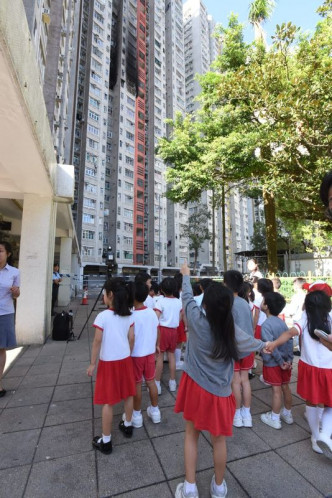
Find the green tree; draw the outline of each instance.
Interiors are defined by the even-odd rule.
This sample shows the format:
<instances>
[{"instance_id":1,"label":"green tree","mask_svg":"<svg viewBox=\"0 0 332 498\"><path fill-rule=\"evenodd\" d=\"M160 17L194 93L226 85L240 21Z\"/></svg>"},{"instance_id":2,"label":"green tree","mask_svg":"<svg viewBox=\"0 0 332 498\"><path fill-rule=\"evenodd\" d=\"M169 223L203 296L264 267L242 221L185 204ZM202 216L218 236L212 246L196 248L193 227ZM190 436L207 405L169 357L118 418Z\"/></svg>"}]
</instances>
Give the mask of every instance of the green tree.
<instances>
[{"instance_id":1,"label":"green tree","mask_svg":"<svg viewBox=\"0 0 332 498\"><path fill-rule=\"evenodd\" d=\"M196 272L198 253L202 246L204 241L211 239L211 235L208 226L208 222L211 218L211 213L202 207L194 208L193 213L189 217L188 221L188 225L182 230L182 236L189 238L189 249L194 252L194 273Z\"/></svg>"}]
</instances>

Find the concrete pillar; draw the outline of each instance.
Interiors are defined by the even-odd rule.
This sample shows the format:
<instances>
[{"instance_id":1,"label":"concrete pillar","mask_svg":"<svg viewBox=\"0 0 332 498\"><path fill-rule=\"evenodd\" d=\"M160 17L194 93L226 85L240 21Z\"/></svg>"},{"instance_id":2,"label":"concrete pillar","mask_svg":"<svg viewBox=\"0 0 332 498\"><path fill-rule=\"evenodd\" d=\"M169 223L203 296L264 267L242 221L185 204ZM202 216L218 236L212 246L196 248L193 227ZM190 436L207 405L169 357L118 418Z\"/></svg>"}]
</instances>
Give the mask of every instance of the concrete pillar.
<instances>
[{"instance_id":1,"label":"concrete pillar","mask_svg":"<svg viewBox=\"0 0 332 498\"><path fill-rule=\"evenodd\" d=\"M53 262L56 218L56 205L51 198L30 194L25 194L24 199L21 237L19 267L21 275L21 295L17 301L16 320L16 335L19 345L36 344L43 344L46 338L51 333L51 303Z\"/></svg>"},{"instance_id":2,"label":"concrete pillar","mask_svg":"<svg viewBox=\"0 0 332 498\"><path fill-rule=\"evenodd\" d=\"M58 306L66 306L69 304L71 297L71 277L67 277L66 274L71 274L71 265L72 243L72 237L61 237L60 254L60 259L59 264L60 268L60 272L63 276L62 277L62 281L60 285L58 296Z\"/></svg>"}]
</instances>

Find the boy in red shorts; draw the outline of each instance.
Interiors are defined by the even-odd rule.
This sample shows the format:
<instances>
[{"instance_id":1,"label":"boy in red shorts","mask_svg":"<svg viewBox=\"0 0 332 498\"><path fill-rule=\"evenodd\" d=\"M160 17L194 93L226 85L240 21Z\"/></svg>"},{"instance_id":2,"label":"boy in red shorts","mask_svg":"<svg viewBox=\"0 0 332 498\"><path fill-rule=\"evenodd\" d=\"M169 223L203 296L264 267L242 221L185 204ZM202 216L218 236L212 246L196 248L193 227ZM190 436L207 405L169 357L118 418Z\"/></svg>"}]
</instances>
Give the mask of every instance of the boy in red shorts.
<instances>
[{"instance_id":1,"label":"boy in red shorts","mask_svg":"<svg viewBox=\"0 0 332 498\"><path fill-rule=\"evenodd\" d=\"M151 404L147 409L147 414L154 424L161 422L161 416L158 404L158 396L157 387L155 381L155 355L159 350L158 323L158 319L154 311L150 308L144 305L149 291L148 286L143 282L136 282L134 293L134 305L135 309L133 314L135 341L131 355L133 361L134 373L136 384L136 394L134 397L134 407L132 419L133 426L137 428L142 427L143 423L143 417L141 412L142 390L143 375L149 391Z\"/></svg>"},{"instance_id":2,"label":"boy in red shorts","mask_svg":"<svg viewBox=\"0 0 332 498\"><path fill-rule=\"evenodd\" d=\"M275 349L270 355L262 353L263 361L263 375L264 381L272 386L272 411L261 415L262 422L276 429L281 429L281 419L288 424L293 424L293 419L291 411L292 403L292 395L289 386L290 381L293 356L293 344L291 339L284 344ZM261 305L261 309L268 316L262 326L261 335L263 341L274 341L284 332L288 329L287 325L278 316L285 305L285 300L283 296L276 292L269 292L264 295L264 299ZM281 412L282 400L284 401L284 407Z\"/></svg>"}]
</instances>

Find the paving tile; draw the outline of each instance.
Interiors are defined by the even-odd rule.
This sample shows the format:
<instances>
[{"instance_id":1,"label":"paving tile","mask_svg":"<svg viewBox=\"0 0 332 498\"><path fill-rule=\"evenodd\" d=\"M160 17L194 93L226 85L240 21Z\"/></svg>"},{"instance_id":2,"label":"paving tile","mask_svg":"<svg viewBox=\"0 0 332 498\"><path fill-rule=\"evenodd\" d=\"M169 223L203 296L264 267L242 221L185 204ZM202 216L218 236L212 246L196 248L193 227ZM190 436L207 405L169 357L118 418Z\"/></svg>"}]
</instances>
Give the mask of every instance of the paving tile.
<instances>
[{"instance_id":1,"label":"paving tile","mask_svg":"<svg viewBox=\"0 0 332 498\"><path fill-rule=\"evenodd\" d=\"M253 416L253 426L252 430L272 448L274 449L306 439L309 435L307 431L301 428L299 425L295 424L289 425L283 422L282 422L282 429L278 430L270 427L262 422L259 415Z\"/></svg>"},{"instance_id":2,"label":"paving tile","mask_svg":"<svg viewBox=\"0 0 332 498\"><path fill-rule=\"evenodd\" d=\"M161 408L161 416L162 418L161 423L156 424L155 425L147 415L146 410L143 413L144 424L150 438L152 438L174 433L179 432L183 432L185 428L185 422L181 414L175 413L173 407L168 407L166 408Z\"/></svg>"},{"instance_id":3,"label":"paving tile","mask_svg":"<svg viewBox=\"0 0 332 498\"><path fill-rule=\"evenodd\" d=\"M60 374L59 377L57 381L57 385L63 385L79 383L89 383L91 382L91 378L86 374L86 369L83 371L74 372L68 373L68 372Z\"/></svg>"},{"instance_id":4,"label":"paving tile","mask_svg":"<svg viewBox=\"0 0 332 498\"><path fill-rule=\"evenodd\" d=\"M27 347L22 356L23 357L25 358L28 357L36 358L39 354L43 347L43 346L36 345L32 345Z\"/></svg>"},{"instance_id":5,"label":"paving tile","mask_svg":"<svg viewBox=\"0 0 332 498\"><path fill-rule=\"evenodd\" d=\"M48 426L67 423L72 422L78 422L84 420L88 420L92 418L92 407L91 398L79 398L81 399L62 401L52 402L49 408L45 422L45 427Z\"/></svg>"},{"instance_id":6,"label":"paving tile","mask_svg":"<svg viewBox=\"0 0 332 498\"><path fill-rule=\"evenodd\" d=\"M139 441L131 444L129 449L128 445L124 445L115 447L111 455L103 455L99 451L97 455L98 463L98 474L99 490L100 496L105 496L114 495L135 489L138 482L141 487L151 485L165 480L165 476L159 463L150 441Z\"/></svg>"},{"instance_id":7,"label":"paving tile","mask_svg":"<svg viewBox=\"0 0 332 498\"><path fill-rule=\"evenodd\" d=\"M86 452L92 449L91 440L92 442L92 424L91 419L87 421L85 421L46 427L42 429L37 451L34 461L37 462Z\"/></svg>"},{"instance_id":8,"label":"paving tile","mask_svg":"<svg viewBox=\"0 0 332 498\"><path fill-rule=\"evenodd\" d=\"M42 427L44 422L46 413L48 408L48 404L41 404L37 405L22 406L11 408L7 408L3 410L0 416L0 429L2 433L11 432L21 431L25 430L38 428Z\"/></svg>"},{"instance_id":9,"label":"paving tile","mask_svg":"<svg viewBox=\"0 0 332 498\"><path fill-rule=\"evenodd\" d=\"M30 464L32 461L40 433L40 429L35 429L33 430L23 431L4 434L0 434L0 469L3 469L11 467L18 467L22 465ZM0 494L1 492L1 486L0 488Z\"/></svg>"},{"instance_id":10,"label":"paving tile","mask_svg":"<svg viewBox=\"0 0 332 498\"><path fill-rule=\"evenodd\" d=\"M184 474L184 458L183 454L184 442L184 432L152 439L152 442L168 479L176 478ZM197 470L204 470L212 466L212 450L210 445L202 435L199 440L198 451L198 457Z\"/></svg>"},{"instance_id":11,"label":"paving tile","mask_svg":"<svg viewBox=\"0 0 332 498\"><path fill-rule=\"evenodd\" d=\"M7 407L14 407L49 403L51 399L54 389L51 385L50 387L28 388L19 388L15 391L11 397Z\"/></svg>"},{"instance_id":12,"label":"paving tile","mask_svg":"<svg viewBox=\"0 0 332 498\"><path fill-rule=\"evenodd\" d=\"M111 434L112 432L112 439L114 446L129 444L136 441L147 440L148 436L147 432L144 426L140 428L134 428L132 438L126 438L120 430L119 427L119 423L122 419L122 411L121 414L115 415L113 419L112 429ZM93 436L102 435L102 420L103 419L99 418L94 420L94 429ZM91 440L90 438L89 444L91 444Z\"/></svg>"},{"instance_id":13,"label":"paving tile","mask_svg":"<svg viewBox=\"0 0 332 498\"><path fill-rule=\"evenodd\" d=\"M14 390L15 390L20 386L22 381L22 377L14 377L6 378L6 376L5 375L2 381L2 382L4 386L7 391Z\"/></svg>"},{"instance_id":14,"label":"paving tile","mask_svg":"<svg viewBox=\"0 0 332 498\"><path fill-rule=\"evenodd\" d=\"M200 498L210 498L210 485L212 477L214 472L212 468L211 469L197 472L196 477L196 481L199 493ZM225 475L225 479L227 484L228 491L227 498L247 498L248 496L246 492L245 492L234 478L230 472L226 469ZM184 481L184 475L182 478L170 481L170 485L174 496L175 491L178 484Z\"/></svg>"},{"instance_id":15,"label":"paving tile","mask_svg":"<svg viewBox=\"0 0 332 498\"><path fill-rule=\"evenodd\" d=\"M90 452L78 455L74 455L45 462L40 462L33 464L24 498L92 498L97 497L97 485L95 471L95 455L91 450Z\"/></svg>"},{"instance_id":16,"label":"paving tile","mask_svg":"<svg viewBox=\"0 0 332 498\"><path fill-rule=\"evenodd\" d=\"M33 365L35 366L40 365L45 365L54 364L52 365L58 364L60 367L62 360L62 355L48 355L50 356L42 355L44 356L39 355L35 360Z\"/></svg>"},{"instance_id":17,"label":"paving tile","mask_svg":"<svg viewBox=\"0 0 332 498\"><path fill-rule=\"evenodd\" d=\"M255 498L274 498L288 496L295 498L321 498L321 494L312 486L299 475L299 473L273 452L269 452L229 463L228 467L243 488L247 491L249 496Z\"/></svg>"},{"instance_id":18,"label":"paving tile","mask_svg":"<svg viewBox=\"0 0 332 498\"><path fill-rule=\"evenodd\" d=\"M60 369L61 365L60 363L56 363L48 362L50 363L40 364L36 365L36 364L32 365L30 369L29 370L28 375L36 375L55 374L59 374Z\"/></svg>"},{"instance_id":19,"label":"paving tile","mask_svg":"<svg viewBox=\"0 0 332 498\"><path fill-rule=\"evenodd\" d=\"M311 442L309 438L308 440L293 444L278 450L277 451L278 454L298 471L302 476L314 486L324 495L332 494L332 465L331 460L329 460L323 456L314 452L311 447Z\"/></svg>"},{"instance_id":20,"label":"paving tile","mask_svg":"<svg viewBox=\"0 0 332 498\"><path fill-rule=\"evenodd\" d=\"M292 412L294 420L295 423L307 431L308 431L310 435L311 433L308 423L304 417L305 410L305 406L304 404L302 405L297 405L292 407Z\"/></svg>"},{"instance_id":21,"label":"paving tile","mask_svg":"<svg viewBox=\"0 0 332 498\"><path fill-rule=\"evenodd\" d=\"M7 371L5 376L7 379L13 377L24 377L24 376L29 370L30 366L21 366L14 364L14 366L13 366Z\"/></svg>"},{"instance_id":22,"label":"paving tile","mask_svg":"<svg viewBox=\"0 0 332 498\"><path fill-rule=\"evenodd\" d=\"M83 361L74 361L63 364L62 365L61 369L60 374L61 375L65 374L70 375L73 373L83 372L85 375L87 369L89 365L89 360L85 360Z\"/></svg>"},{"instance_id":23,"label":"paving tile","mask_svg":"<svg viewBox=\"0 0 332 498\"><path fill-rule=\"evenodd\" d=\"M15 498L22 498L25 486L29 473L30 469L30 465L13 468L6 469L0 471L0 496L4 498L6 497Z\"/></svg>"},{"instance_id":24,"label":"paving tile","mask_svg":"<svg viewBox=\"0 0 332 498\"><path fill-rule=\"evenodd\" d=\"M174 494L171 492L167 483L163 483L159 484L154 484L154 485L138 489L131 492L127 492L123 494L117 495L117 498L157 498L155 497L162 498L173 498Z\"/></svg>"},{"instance_id":25,"label":"paving tile","mask_svg":"<svg viewBox=\"0 0 332 498\"><path fill-rule=\"evenodd\" d=\"M175 399L165 386L160 396L158 396L158 404L160 408L165 407L174 406L175 404ZM145 409L151 404L149 394L146 388L144 387L143 386L142 393L142 407L143 411Z\"/></svg>"},{"instance_id":26,"label":"paving tile","mask_svg":"<svg viewBox=\"0 0 332 498\"><path fill-rule=\"evenodd\" d=\"M251 414L253 415L263 413L269 410L270 410L270 406L265 403L257 398L253 392L252 396L251 407Z\"/></svg>"},{"instance_id":27,"label":"paving tile","mask_svg":"<svg viewBox=\"0 0 332 498\"><path fill-rule=\"evenodd\" d=\"M53 395L52 402L62 401L83 398L92 397L92 391L91 384L87 383L81 383L79 384L73 384L56 386Z\"/></svg>"},{"instance_id":28,"label":"paving tile","mask_svg":"<svg viewBox=\"0 0 332 498\"><path fill-rule=\"evenodd\" d=\"M39 374L33 375L27 374L23 380L22 379L21 387L39 387L54 386L56 383L58 377L58 373L47 373L43 374Z\"/></svg>"},{"instance_id":29,"label":"paving tile","mask_svg":"<svg viewBox=\"0 0 332 498\"><path fill-rule=\"evenodd\" d=\"M227 461L235 460L259 453L270 449L269 445L265 442L250 428L237 428L233 427L233 436L226 439L227 443Z\"/></svg>"}]
</instances>

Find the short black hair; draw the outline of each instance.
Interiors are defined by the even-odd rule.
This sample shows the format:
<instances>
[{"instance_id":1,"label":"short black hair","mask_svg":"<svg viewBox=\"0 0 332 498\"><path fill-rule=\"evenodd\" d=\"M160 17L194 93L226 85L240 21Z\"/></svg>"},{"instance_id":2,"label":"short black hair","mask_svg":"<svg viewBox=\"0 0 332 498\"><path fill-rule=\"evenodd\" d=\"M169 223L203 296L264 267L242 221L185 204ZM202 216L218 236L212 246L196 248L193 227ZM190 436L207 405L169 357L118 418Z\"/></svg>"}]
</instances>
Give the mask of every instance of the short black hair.
<instances>
[{"instance_id":1,"label":"short black hair","mask_svg":"<svg viewBox=\"0 0 332 498\"><path fill-rule=\"evenodd\" d=\"M161 291L167 296L174 295L177 289L176 280L175 282L174 278L168 277L164 279L163 279L160 285Z\"/></svg>"},{"instance_id":2,"label":"short black hair","mask_svg":"<svg viewBox=\"0 0 332 498\"><path fill-rule=\"evenodd\" d=\"M157 282L153 281L151 283L150 291L152 290L157 294L159 292L160 288Z\"/></svg>"},{"instance_id":3,"label":"short black hair","mask_svg":"<svg viewBox=\"0 0 332 498\"><path fill-rule=\"evenodd\" d=\"M332 171L329 171L324 177L321 184L320 189L320 196L323 203L327 208L329 203L328 198L328 193L329 189L332 185Z\"/></svg>"},{"instance_id":4,"label":"short black hair","mask_svg":"<svg viewBox=\"0 0 332 498\"><path fill-rule=\"evenodd\" d=\"M234 292L237 293L239 292L242 286L244 280L242 275L239 271L235 270L230 270L225 272L224 277L224 282L226 286Z\"/></svg>"},{"instance_id":5,"label":"short black hair","mask_svg":"<svg viewBox=\"0 0 332 498\"><path fill-rule=\"evenodd\" d=\"M260 278L257 283L257 288L260 293L264 296L265 296L265 294L269 292L273 292L273 284L271 280L266 278Z\"/></svg>"},{"instance_id":6,"label":"short black hair","mask_svg":"<svg viewBox=\"0 0 332 498\"><path fill-rule=\"evenodd\" d=\"M276 292L268 292L264 294L264 300L265 304L268 308L270 314L277 317L284 308L286 304L286 301L284 297L280 293Z\"/></svg>"},{"instance_id":7,"label":"short black hair","mask_svg":"<svg viewBox=\"0 0 332 498\"><path fill-rule=\"evenodd\" d=\"M202 290L198 282L196 282L192 284L193 294L194 296L198 296L202 294Z\"/></svg>"},{"instance_id":8,"label":"short black hair","mask_svg":"<svg viewBox=\"0 0 332 498\"><path fill-rule=\"evenodd\" d=\"M135 282L141 282L145 283L149 280L151 280L151 275L146 272L139 272L135 277Z\"/></svg>"},{"instance_id":9,"label":"short black hair","mask_svg":"<svg viewBox=\"0 0 332 498\"><path fill-rule=\"evenodd\" d=\"M138 281L139 282L135 282L134 289L134 298L137 302L142 303L146 300L149 293L149 289L146 283Z\"/></svg>"}]
</instances>

